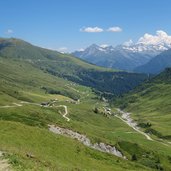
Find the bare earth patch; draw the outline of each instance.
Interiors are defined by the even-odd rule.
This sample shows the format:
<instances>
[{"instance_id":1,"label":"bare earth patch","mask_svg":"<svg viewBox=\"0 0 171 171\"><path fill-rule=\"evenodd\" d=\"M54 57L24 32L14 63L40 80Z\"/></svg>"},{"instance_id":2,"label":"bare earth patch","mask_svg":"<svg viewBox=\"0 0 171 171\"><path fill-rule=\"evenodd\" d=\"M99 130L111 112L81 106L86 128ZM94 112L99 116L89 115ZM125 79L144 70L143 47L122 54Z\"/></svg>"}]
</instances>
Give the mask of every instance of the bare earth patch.
<instances>
[{"instance_id":1,"label":"bare earth patch","mask_svg":"<svg viewBox=\"0 0 171 171\"><path fill-rule=\"evenodd\" d=\"M9 164L7 159L3 159L3 152L0 151L0 171L12 171L11 166L10 168L10 164Z\"/></svg>"}]
</instances>

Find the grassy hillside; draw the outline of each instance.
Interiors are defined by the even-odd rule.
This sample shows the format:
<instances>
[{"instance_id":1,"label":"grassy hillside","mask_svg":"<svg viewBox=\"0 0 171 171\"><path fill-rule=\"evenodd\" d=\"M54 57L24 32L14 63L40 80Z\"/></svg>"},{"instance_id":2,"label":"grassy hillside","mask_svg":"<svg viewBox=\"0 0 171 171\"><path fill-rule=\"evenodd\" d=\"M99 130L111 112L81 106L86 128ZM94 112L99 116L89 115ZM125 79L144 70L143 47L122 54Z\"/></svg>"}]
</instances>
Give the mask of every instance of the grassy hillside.
<instances>
[{"instance_id":1,"label":"grassy hillside","mask_svg":"<svg viewBox=\"0 0 171 171\"><path fill-rule=\"evenodd\" d=\"M28 63L34 67L41 69L44 72L62 78L75 82L79 84L91 87L104 92L115 93L113 94L117 95L121 94L130 90L141 82L146 79L146 75L140 74L121 72L117 72L113 70L103 68L95 66L96 65L89 64L81 60L66 54L62 54L57 52L37 47L30 44L22 40L16 39L0 39L0 55L2 59L6 59L10 63L12 59L13 61L24 62Z\"/></svg>"},{"instance_id":2,"label":"grassy hillside","mask_svg":"<svg viewBox=\"0 0 171 171\"><path fill-rule=\"evenodd\" d=\"M73 104L67 101L67 98L56 95L50 97L45 94L44 95L37 93L32 100L36 102L48 100L48 98L59 99L55 105L65 105L68 107L70 122L67 122L61 115L57 108L42 108L42 107L30 104L25 104L21 107L9 108L0 108L1 127L0 132L0 151L6 151L8 155L6 156L16 170L28 169L33 170L75 170L111 170L115 169L120 170L150 170L158 168L163 168L168 171L170 166L169 162L171 150L170 148L159 143L147 140L144 136L138 134L117 118L111 116L110 118L100 113L93 113L94 106L103 107L104 104L89 90L83 87L81 88L73 86L73 88L79 89L80 95L86 91L90 95L85 97L83 96L80 104ZM127 161L108 154L103 153L86 147L79 143L78 141L63 137L64 136L55 135L48 131L47 126L49 124L55 124L59 126L71 129L87 136L94 142L104 142L104 143L116 146L129 160ZM131 159L134 154L136 154L137 160L132 163ZM8 102L4 101L5 105L12 105L12 101ZM28 153L34 156L33 158L26 157ZM37 100L37 96L43 97ZM21 102L16 99L17 103ZM129 132L133 132L130 135Z\"/></svg>"},{"instance_id":3,"label":"grassy hillside","mask_svg":"<svg viewBox=\"0 0 171 171\"><path fill-rule=\"evenodd\" d=\"M66 89L65 85L69 83L68 81L61 78L57 77L54 76L44 72L41 70L36 68L30 64L24 61L20 61L20 62L12 60L9 61L8 59L0 58L0 85L1 99L1 103L3 103L2 94L4 99L4 100L16 98L16 99L21 100L29 101L31 102L35 100L42 100L42 97L51 90L51 91L54 90L58 91L57 94L66 95L72 98L79 98L79 97L75 91ZM38 93L40 95L35 95ZM44 89L46 88L47 90Z\"/></svg>"},{"instance_id":4,"label":"grassy hillside","mask_svg":"<svg viewBox=\"0 0 171 171\"><path fill-rule=\"evenodd\" d=\"M128 86L129 77L136 79L136 75L127 73L120 75L116 72L110 71L85 63L70 56L63 55L58 53L42 49L37 51L30 44L15 39L11 39L12 45L1 45L0 70L0 151L5 151L6 153L4 157L8 159L12 167L16 170L68 170L113 170L122 171L126 170L130 171L137 170L143 171L150 170L170 170L171 164L171 150L170 146L166 146L159 142L147 140L143 135L139 134L123 122L116 117L104 114L104 107L109 105L105 100L98 96L92 89L93 86L88 87L69 81L73 79L66 79L70 73L72 78L84 79L79 74L77 67L82 69L88 73L85 78L85 84L87 78L95 78L95 82L91 83L95 85L96 91L106 89L103 85L108 85L114 92L116 83L120 87ZM68 138L64 136L54 134L48 130L48 124L54 124L61 127L67 128L85 135L94 143L102 142L117 147L128 160L127 160L86 147L76 140ZM61 105L66 105L68 110L69 123L62 115L62 109L58 108ZM49 107L40 107L41 102L51 102L55 100L55 106ZM44 51L52 53L54 53L53 60L46 57ZM53 69L58 74L47 71L47 68ZM25 51L26 46L31 46L32 50ZM113 75L113 82L110 82L110 74ZM42 57L38 56L40 51L43 51ZM16 56L23 50L21 57ZM100 112L95 112L95 108L98 108ZM19 48L18 43L24 46ZM94 74L91 70L100 74ZM17 46L13 45L16 40ZM78 98L81 102L77 103ZM106 74L109 76L107 79ZM102 87L103 89L97 88Z\"/></svg>"},{"instance_id":5,"label":"grassy hillside","mask_svg":"<svg viewBox=\"0 0 171 171\"><path fill-rule=\"evenodd\" d=\"M134 117L145 130L145 131L150 133L161 138L171 141L171 127L170 123L171 117L171 100L170 102L171 94L171 69L169 68L149 81L143 84L136 89L132 92L123 97L118 103L120 104L120 107L125 109L128 111L132 112Z\"/></svg>"}]
</instances>

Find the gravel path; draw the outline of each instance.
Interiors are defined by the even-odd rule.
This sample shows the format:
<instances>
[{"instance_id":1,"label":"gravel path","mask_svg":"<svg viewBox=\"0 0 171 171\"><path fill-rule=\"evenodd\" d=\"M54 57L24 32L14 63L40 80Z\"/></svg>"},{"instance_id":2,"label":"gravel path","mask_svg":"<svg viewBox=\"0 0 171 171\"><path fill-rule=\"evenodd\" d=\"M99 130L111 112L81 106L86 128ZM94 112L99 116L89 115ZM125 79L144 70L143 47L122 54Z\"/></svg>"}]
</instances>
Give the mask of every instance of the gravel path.
<instances>
[{"instance_id":1,"label":"gravel path","mask_svg":"<svg viewBox=\"0 0 171 171\"><path fill-rule=\"evenodd\" d=\"M38 106L42 106L42 105L37 103L33 103L21 101L20 103L14 103L11 105L0 106L0 108L9 108L22 107L24 103L25 104L29 104ZM64 114L61 115L68 121L70 121L70 117L69 119L66 115L68 115L68 111L67 106L63 105L60 105L55 107L63 107L65 111L64 110Z\"/></svg>"},{"instance_id":2,"label":"gravel path","mask_svg":"<svg viewBox=\"0 0 171 171\"><path fill-rule=\"evenodd\" d=\"M10 108L21 107L23 105L21 104L13 103L13 105L10 105L0 106L0 108Z\"/></svg>"},{"instance_id":3,"label":"gravel path","mask_svg":"<svg viewBox=\"0 0 171 171\"><path fill-rule=\"evenodd\" d=\"M21 101L20 103L12 103L12 105L10 105L0 106L0 108L9 108L22 107L24 103L25 104L29 104L34 105L41 106L41 105L37 103L33 103Z\"/></svg>"},{"instance_id":4,"label":"gravel path","mask_svg":"<svg viewBox=\"0 0 171 171\"><path fill-rule=\"evenodd\" d=\"M60 105L56 107L63 107L65 111L63 115L62 115L69 123L70 119L71 118L69 118L65 115L68 115L68 111L67 106L63 105Z\"/></svg>"},{"instance_id":5,"label":"gravel path","mask_svg":"<svg viewBox=\"0 0 171 171\"><path fill-rule=\"evenodd\" d=\"M120 110L121 109L117 109L117 110L121 115L122 116L116 115L115 116L124 122L132 128L139 133L143 135L148 139L146 140L154 141L149 135L142 131L140 129L137 125L138 124L134 121L133 120L130 116L130 113L125 112Z\"/></svg>"},{"instance_id":6,"label":"gravel path","mask_svg":"<svg viewBox=\"0 0 171 171\"><path fill-rule=\"evenodd\" d=\"M131 118L130 113L125 112L119 109L116 110L121 114L121 116L117 115L114 116L116 117L123 121L124 122L136 131L141 134L145 136L147 140L153 141L157 142L166 146L169 146L171 143L170 141L170 143L168 142L164 143L166 142L160 142L162 141L152 139L148 134L140 130L140 128L138 127L136 122Z\"/></svg>"}]
</instances>

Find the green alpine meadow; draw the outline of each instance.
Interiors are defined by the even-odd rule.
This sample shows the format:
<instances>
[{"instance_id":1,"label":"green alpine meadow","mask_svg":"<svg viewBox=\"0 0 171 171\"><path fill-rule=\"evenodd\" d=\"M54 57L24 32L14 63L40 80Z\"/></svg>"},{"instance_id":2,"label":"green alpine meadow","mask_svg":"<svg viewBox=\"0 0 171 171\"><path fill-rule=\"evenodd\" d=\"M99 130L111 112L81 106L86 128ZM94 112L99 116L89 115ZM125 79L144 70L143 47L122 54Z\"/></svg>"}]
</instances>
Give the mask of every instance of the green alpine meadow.
<instances>
[{"instance_id":1,"label":"green alpine meadow","mask_svg":"<svg viewBox=\"0 0 171 171\"><path fill-rule=\"evenodd\" d=\"M169 0L152 2L146 0L137 2L136 0L120 1L113 0L103 1L56 1L17 1L7 0L0 2L1 23L0 28L0 171L171 171L171 52L171 27L168 23L171 16Z\"/></svg>"}]
</instances>

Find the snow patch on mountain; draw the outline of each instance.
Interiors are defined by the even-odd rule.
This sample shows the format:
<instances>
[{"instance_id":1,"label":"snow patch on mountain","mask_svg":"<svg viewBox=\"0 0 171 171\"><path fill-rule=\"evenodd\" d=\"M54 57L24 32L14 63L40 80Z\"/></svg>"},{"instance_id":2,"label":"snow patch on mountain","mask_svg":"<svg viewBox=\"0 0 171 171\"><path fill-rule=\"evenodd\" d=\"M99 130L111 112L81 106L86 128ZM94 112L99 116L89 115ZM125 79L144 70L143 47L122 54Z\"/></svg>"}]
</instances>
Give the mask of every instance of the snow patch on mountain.
<instances>
[{"instance_id":1,"label":"snow patch on mountain","mask_svg":"<svg viewBox=\"0 0 171 171\"><path fill-rule=\"evenodd\" d=\"M123 48L127 50L129 50L135 52L147 52L145 51L161 52L167 50L170 48L171 48L171 36L170 36L165 32L161 30L157 30L159 31L156 31L156 35L152 35L147 33L143 36L138 39L137 43L133 43L133 41L131 40L127 42L125 42Z\"/></svg>"},{"instance_id":2,"label":"snow patch on mountain","mask_svg":"<svg viewBox=\"0 0 171 171\"><path fill-rule=\"evenodd\" d=\"M110 46L107 44L103 44L99 46L102 48L106 48Z\"/></svg>"},{"instance_id":3,"label":"snow patch on mountain","mask_svg":"<svg viewBox=\"0 0 171 171\"><path fill-rule=\"evenodd\" d=\"M88 47L83 51L76 51L72 53L75 56L85 60L89 62L100 66L118 69L130 71L132 71L139 66L146 64L148 62L156 56L166 50L171 49L171 36L170 36L165 32L161 30L157 30L155 35L148 34L148 33L144 34L144 36L140 37L137 42L133 42L131 39L128 41L120 45L114 47L106 44L98 45L94 44Z\"/></svg>"},{"instance_id":4,"label":"snow patch on mountain","mask_svg":"<svg viewBox=\"0 0 171 171\"><path fill-rule=\"evenodd\" d=\"M85 49L81 49L76 52L84 52L82 51L88 52L89 50L89 54L93 53L97 53L97 51L100 51L106 53L111 53L112 51L123 50L130 51L134 53L154 53L154 56L162 52L171 48L171 36L169 35L165 32L161 30L157 30L155 35L149 34L150 33L145 33L144 36L140 37L137 42L133 42L131 38L129 41L125 42L121 45L114 47L107 44L98 45L94 44Z\"/></svg>"}]
</instances>

